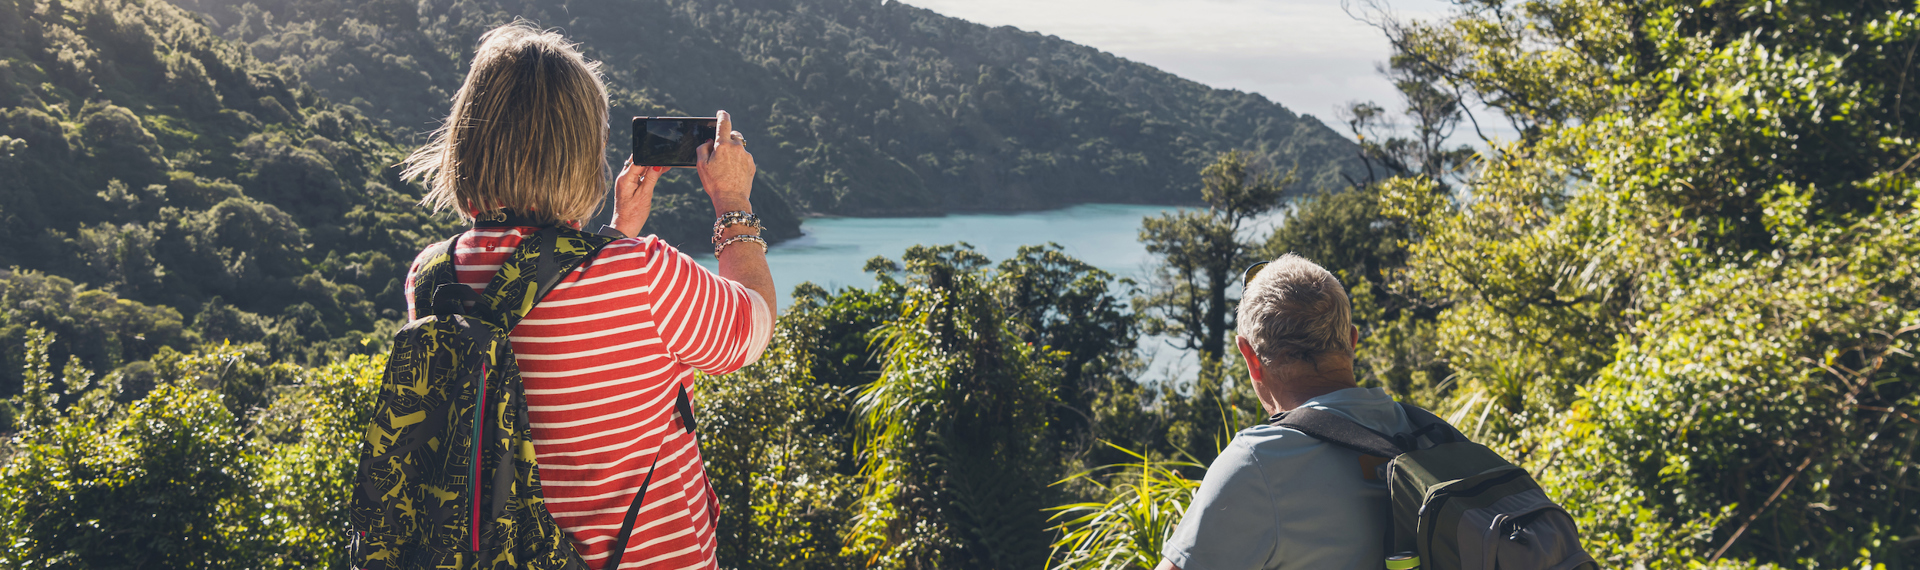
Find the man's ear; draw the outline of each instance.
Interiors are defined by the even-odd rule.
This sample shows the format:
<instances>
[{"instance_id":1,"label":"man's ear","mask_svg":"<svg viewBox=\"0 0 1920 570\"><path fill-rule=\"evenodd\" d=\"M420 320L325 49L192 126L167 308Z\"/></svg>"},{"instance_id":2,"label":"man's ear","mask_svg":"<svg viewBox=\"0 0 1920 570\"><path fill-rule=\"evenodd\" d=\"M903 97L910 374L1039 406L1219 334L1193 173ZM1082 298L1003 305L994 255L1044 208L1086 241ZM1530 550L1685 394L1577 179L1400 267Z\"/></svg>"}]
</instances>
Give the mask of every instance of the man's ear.
<instances>
[{"instance_id":1,"label":"man's ear","mask_svg":"<svg viewBox=\"0 0 1920 570\"><path fill-rule=\"evenodd\" d=\"M1246 337L1236 335L1236 345L1246 364L1251 378L1257 382L1264 382L1264 369L1261 361Z\"/></svg>"},{"instance_id":2,"label":"man's ear","mask_svg":"<svg viewBox=\"0 0 1920 570\"><path fill-rule=\"evenodd\" d=\"M1360 337L1360 333L1357 326L1350 325L1350 345L1357 354L1358 342Z\"/></svg>"}]
</instances>

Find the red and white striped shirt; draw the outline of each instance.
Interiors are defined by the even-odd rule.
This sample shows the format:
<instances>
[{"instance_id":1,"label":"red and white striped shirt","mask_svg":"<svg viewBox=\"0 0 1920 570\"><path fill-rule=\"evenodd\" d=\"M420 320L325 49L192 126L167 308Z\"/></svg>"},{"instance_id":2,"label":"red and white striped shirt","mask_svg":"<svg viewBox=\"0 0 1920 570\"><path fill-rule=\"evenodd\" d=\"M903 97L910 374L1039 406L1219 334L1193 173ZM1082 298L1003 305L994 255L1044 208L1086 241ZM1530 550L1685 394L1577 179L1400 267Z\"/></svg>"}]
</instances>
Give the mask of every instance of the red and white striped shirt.
<instances>
[{"instance_id":1,"label":"red and white striped shirt","mask_svg":"<svg viewBox=\"0 0 1920 570\"><path fill-rule=\"evenodd\" d=\"M726 374L757 360L770 335L772 318L764 300L740 284L715 275L654 236L616 240L568 276L511 331L510 340L521 371L547 508L590 568L601 568L650 465L656 468L620 568L714 568L716 504L695 439L676 412L675 399L682 386L691 392L693 371ZM458 279L481 292L522 239L538 230L534 227L478 229L461 235L454 251ZM424 259L417 259L409 271L406 290L411 291L415 273ZM409 297L409 315L416 313Z\"/></svg>"}]
</instances>

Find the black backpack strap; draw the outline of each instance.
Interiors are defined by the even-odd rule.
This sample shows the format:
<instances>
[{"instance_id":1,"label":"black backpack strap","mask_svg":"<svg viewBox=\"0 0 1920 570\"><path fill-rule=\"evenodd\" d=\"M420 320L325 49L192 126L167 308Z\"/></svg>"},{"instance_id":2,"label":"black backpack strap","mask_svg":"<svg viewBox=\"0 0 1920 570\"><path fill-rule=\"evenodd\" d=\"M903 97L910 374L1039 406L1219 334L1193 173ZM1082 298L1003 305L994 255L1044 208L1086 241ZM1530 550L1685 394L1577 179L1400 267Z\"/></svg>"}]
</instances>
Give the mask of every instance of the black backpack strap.
<instances>
[{"instance_id":1,"label":"black backpack strap","mask_svg":"<svg viewBox=\"0 0 1920 570\"><path fill-rule=\"evenodd\" d=\"M449 284L458 284L453 254L456 243L464 233L455 235L444 242L431 245L423 254L424 262L417 268L411 293L416 318L432 314L446 314L439 311L438 307L443 301L443 294L438 291L441 286Z\"/></svg>"},{"instance_id":2,"label":"black backpack strap","mask_svg":"<svg viewBox=\"0 0 1920 570\"><path fill-rule=\"evenodd\" d=\"M1407 415L1414 428L1412 435L1416 437L1425 436L1436 445L1447 443L1467 442L1469 440L1464 434L1436 415L1420 407L1402 402L1398 404Z\"/></svg>"},{"instance_id":3,"label":"black backpack strap","mask_svg":"<svg viewBox=\"0 0 1920 570\"><path fill-rule=\"evenodd\" d=\"M1276 414L1269 420L1269 425L1294 429L1327 443L1368 455L1386 458L1392 458L1412 450L1410 438L1390 436L1373 430L1336 413L1302 406L1289 411Z\"/></svg>"},{"instance_id":4,"label":"black backpack strap","mask_svg":"<svg viewBox=\"0 0 1920 570\"><path fill-rule=\"evenodd\" d=\"M658 464L659 456L665 453L663 445L656 453L653 464L649 468L647 475L627 513L619 531L608 561L605 570L617 570L620 565L639 513Z\"/></svg>"},{"instance_id":5,"label":"black backpack strap","mask_svg":"<svg viewBox=\"0 0 1920 570\"><path fill-rule=\"evenodd\" d=\"M683 384L679 389L675 404L677 413L681 416L686 430L690 433L698 435L697 427L687 392Z\"/></svg>"},{"instance_id":6,"label":"black backpack strap","mask_svg":"<svg viewBox=\"0 0 1920 570\"><path fill-rule=\"evenodd\" d=\"M1408 416L1415 431L1403 434L1388 435L1375 431L1336 413L1304 407L1276 414L1269 421L1270 425L1295 429L1329 444L1353 450L1360 453L1389 459L1419 449L1418 437L1425 433L1435 444L1448 443L1441 438L1458 436L1459 432L1433 414L1415 406L1396 402ZM1383 550L1391 556L1399 545L1393 523L1389 522L1386 532L1382 537ZM1393 521L1393 509L1389 501L1386 520ZM1456 441L1466 441L1461 435Z\"/></svg>"}]
</instances>

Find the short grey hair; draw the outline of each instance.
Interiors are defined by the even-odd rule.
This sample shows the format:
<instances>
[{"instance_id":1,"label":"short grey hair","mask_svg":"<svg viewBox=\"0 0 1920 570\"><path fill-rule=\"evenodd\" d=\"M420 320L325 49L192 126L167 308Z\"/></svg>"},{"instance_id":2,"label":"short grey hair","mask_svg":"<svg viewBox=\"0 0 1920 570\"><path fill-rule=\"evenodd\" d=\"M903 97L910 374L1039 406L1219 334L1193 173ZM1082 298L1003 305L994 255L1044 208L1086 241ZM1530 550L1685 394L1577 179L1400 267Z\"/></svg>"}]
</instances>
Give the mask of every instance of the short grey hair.
<instances>
[{"instance_id":1,"label":"short grey hair","mask_svg":"<svg viewBox=\"0 0 1920 570\"><path fill-rule=\"evenodd\" d=\"M1247 285L1237 310L1237 333L1248 340L1263 363L1272 366L1301 360L1317 366L1321 357L1329 355L1353 356L1351 309L1350 301L1343 286L1335 276L1322 267L1300 256L1289 253L1265 265Z\"/></svg>"}]
</instances>

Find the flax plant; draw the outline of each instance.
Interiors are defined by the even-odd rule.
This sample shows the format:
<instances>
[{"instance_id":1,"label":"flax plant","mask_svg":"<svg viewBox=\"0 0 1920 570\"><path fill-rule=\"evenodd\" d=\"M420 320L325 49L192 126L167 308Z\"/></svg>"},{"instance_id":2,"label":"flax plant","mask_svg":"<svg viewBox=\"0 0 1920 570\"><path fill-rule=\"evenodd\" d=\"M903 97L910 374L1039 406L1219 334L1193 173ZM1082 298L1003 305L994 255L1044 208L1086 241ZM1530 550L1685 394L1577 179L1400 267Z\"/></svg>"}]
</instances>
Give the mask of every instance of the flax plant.
<instances>
[{"instance_id":1,"label":"flax plant","mask_svg":"<svg viewBox=\"0 0 1920 570\"><path fill-rule=\"evenodd\" d=\"M1181 474L1181 469L1204 467L1193 461L1162 460L1107 442L1102 442L1138 461L1097 467L1076 473L1053 484L1057 486L1080 482L1096 486L1109 498L1104 502L1081 502L1048 509L1055 513L1050 520L1062 521L1051 530L1060 532L1047 567L1056 570L1138 568L1153 568L1160 558L1160 549L1177 526L1200 483Z\"/></svg>"}]
</instances>

